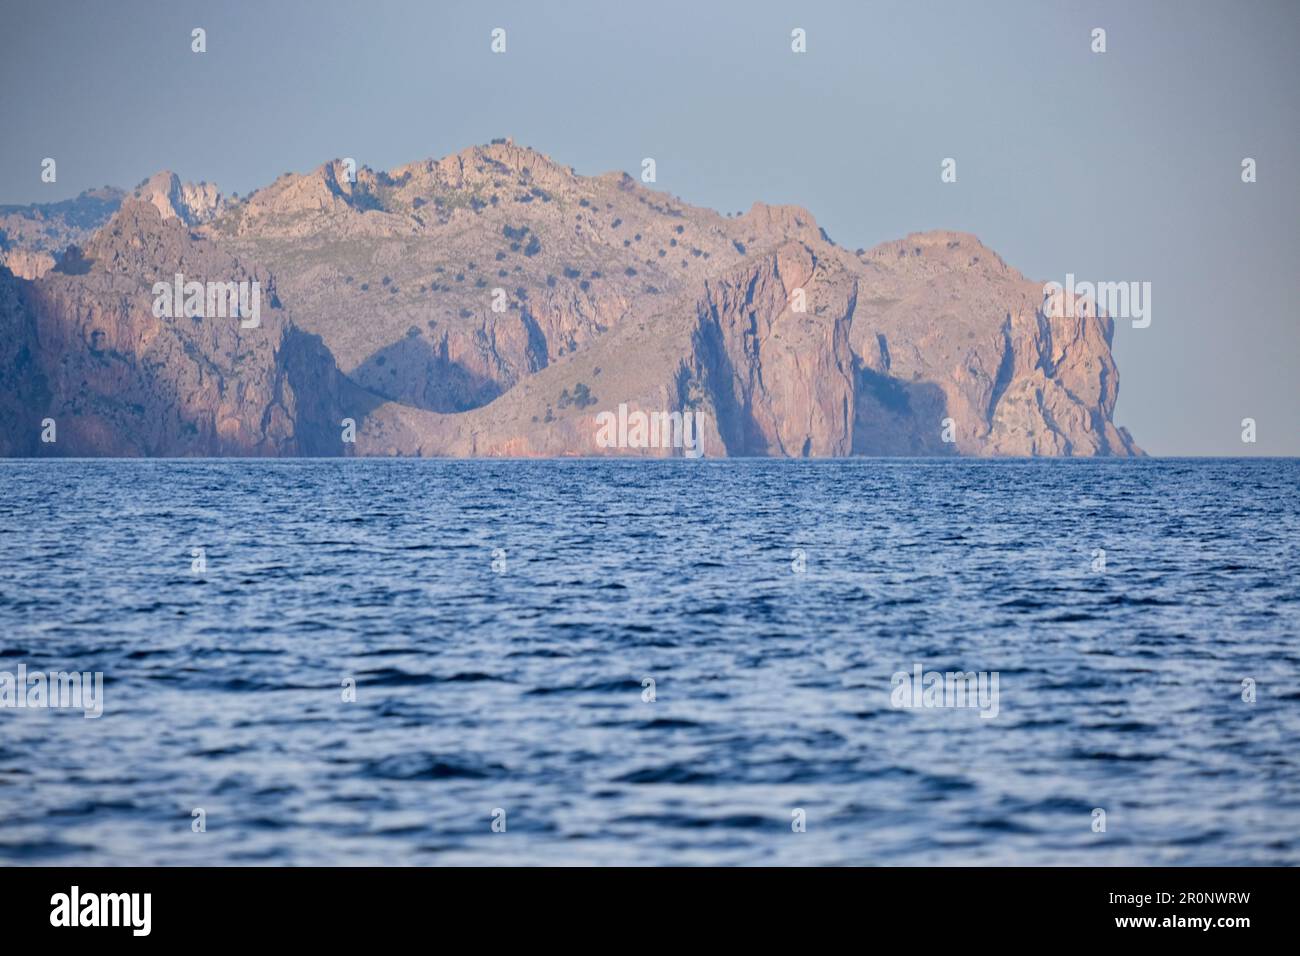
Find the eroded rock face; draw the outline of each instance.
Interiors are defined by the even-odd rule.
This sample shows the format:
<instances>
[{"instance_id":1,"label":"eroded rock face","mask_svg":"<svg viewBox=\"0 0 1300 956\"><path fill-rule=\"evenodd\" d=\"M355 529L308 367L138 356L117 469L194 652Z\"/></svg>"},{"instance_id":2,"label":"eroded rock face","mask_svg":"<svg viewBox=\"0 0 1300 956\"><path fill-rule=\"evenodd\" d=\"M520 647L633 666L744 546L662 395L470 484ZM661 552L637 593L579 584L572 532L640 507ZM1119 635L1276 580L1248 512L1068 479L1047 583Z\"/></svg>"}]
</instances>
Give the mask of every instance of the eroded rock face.
<instances>
[{"instance_id":1,"label":"eroded rock face","mask_svg":"<svg viewBox=\"0 0 1300 956\"><path fill-rule=\"evenodd\" d=\"M789 242L736 264L724 273L670 301L647 320L623 322L590 347L538 373L491 405L459 415L436 415L394 405L384 406L368 422L361 451L379 454L471 455L502 456L637 454L657 456L686 454L686 447L600 447L598 415L625 406L633 412L691 412L695 417L705 455L849 455L852 440L853 364L848 335L855 281L838 262L821 263L804 243ZM803 290L805 311L797 311L791 300L796 289Z\"/></svg>"},{"instance_id":2,"label":"eroded rock face","mask_svg":"<svg viewBox=\"0 0 1300 956\"><path fill-rule=\"evenodd\" d=\"M31 284L20 281L5 269L0 270L0 395L0 456L31 456L39 453L42 422L51 400L50 388L44 369L37 361L36 318L24 294Z\"/></svg>"},{"instance_id":3,"label":"eroded rock face","mask_svg":"<svg viewBox=\"0 0 1300 956\"><path fill-rule=\"evenodd\" d=\"M849 344L849 331L856 295L856 280L835 260L819 261L808 246L793 241L721 281L708 281L704 298L698 305L699 325L693 341L695 361L702 366L719 429L728 454L809 457L847 456L852 450L854 407L854 363Z\"/></svg>"},{"instance_id":4,"label":"eroded rock face","mask_svg":"<svg viewBox=\"0 0 1300 956\"><path fill-rule=\"evenodd\" d=\"M1111 423L1118 387L1118 372L1109 349L1114 323L1087 305L1081 318L1048 317L1061 310L1044 308L1043 286L1025 279L971 235L934 231L883 244L858 257L864 270L851 339L862 366L856 454L1127 455L1139 452L1131 438ZM953 442L944 442L940 422L950 418Z\"/></svg>"},{"instance_id":5,"label":"eroded rock face","mask_svg":"<svg viewBox=\"0 0 1300 956\"><path fill-rule=\"evenodd\" d=\"M683 454L682 448L599 448L597 414L616 409L690 411L702 417L706 455L842 456L846 455L1065 454L1136 454L1130 439L1111 424L1113 368L1106 345L1109 325L1105 319L1049 320L1033 305L1035 287L999 265L991 280L1014 282L1026 299L1001 318L896 326L887 315L862 328L856 327L864 294L884 305L882 291L928 296L930 276L884 285L851 269L851 261L831 249L824 260L804 242L787 242L707 281L698 296L683 295L643 322L626 323L571 359L544 370L485 408L457 415L437 415L389 404L372 415L363 438L363 453L445 455ZM589 397L590 408L565 400L576 393ZM795 290L803 290L806 312L794 308ZM1012 302L1009 292L994 289L998 303Z\"/></svg>"},{"instance_id":6,"label":"eroded rock face","mask_svg":"<svg viewBox=\"0 0 1300 956\"><path fill-rule=\"evenodd\" d=\"M48 253L22 249L0 250L0 264L16 277L24 279L37 279L52 269L56 263L55 257Z\"/></svg>"},{"instance_id":7,"label":"eroded rock face","mask_svg":"<svg viewBox=\"0 0 1300 956\"><path fill-rule=\"evenodd\" d=\"M645 188L623 173L583 178L534 150L500 143L378 173L361 166L350 183L339 160L304 175L290 175L230 206L204 232L267 263L279 280L282 294L303 326L321 335L352 379L390 400L441 413L467 411L497 398L530 374L587 348L628 317L643 317L677 295L698 290L707 277L745 260L749 249L801 237L820 238L815 222L803 209L759 205L733 220ZM498 289L505 306L501 313L491 308Z\"/></svg>"},{"instance_id":8,"label":"eroded rock face","mask_svg":"<svg viewBox=\"0 0 1300 956\"><path fill-rule=\"evenodd\" d=\"M300 455L341 453L336 402L342 381L320 340L293 327L276 303L273 279L263 269L236 259L213 244L194 239L178 219L163 220L154 205L130 199L83 250L71 250L56 269L30 284L7 277L1 302L7 348L16 359L20 374L6 384L7 453L59 455ZM259 282L263 288L259 327L242 329L239 318L155 317L153 283L170 282L177 272L192 281ZM33 442L46 418L56 422L56 442Z\"/></svg>"},{"instance_id":9,"label":"eroded rock face","mask_svg":"<svg viewBox=\"0 0 1300 956\"><path fill-rule=\"evenodd\" d=\"M7 396L49 394L49 406L82 422L69 428L81 447L122 454L331 454L351 452L338 441L341 417L359 422L357 453L443 455L682 454L681 448L606 448L595 443L597 415L618 409L697 412L709 455L1124 455L1141 453L1127 433L1112 423L1119 378L1110 350L1113 323L1092 308L1045 309L1042 291L969 234L923 233L854 253L833 244L805 209L759 205L736 217L693 208L619 173L585 178L532 150L500 142L381 173L334 160L305 175L287 174L244 200L224 200L214 187L187 187L169 173L153 177L94 238L32 283L8 279L9 357L23 368ZM152 319L147 288L178 270L259 278L266 293L261 333L211 323Z\"/></svg>"},{"instance_id":10,"label":"eroded rock face","mask_svg":"<svg viewBox=\"0 0 1300 956\"><path fill-rule=\"evenodd\" d=\"M164 171L156 174L146 181L135 191L134 196L151 204L157 209L164 220L177 219L187 225L196 225L212 220L221 209L223 200L216 186L205 183L183 183L175 173Z\"/></svg>"}]
</instances>

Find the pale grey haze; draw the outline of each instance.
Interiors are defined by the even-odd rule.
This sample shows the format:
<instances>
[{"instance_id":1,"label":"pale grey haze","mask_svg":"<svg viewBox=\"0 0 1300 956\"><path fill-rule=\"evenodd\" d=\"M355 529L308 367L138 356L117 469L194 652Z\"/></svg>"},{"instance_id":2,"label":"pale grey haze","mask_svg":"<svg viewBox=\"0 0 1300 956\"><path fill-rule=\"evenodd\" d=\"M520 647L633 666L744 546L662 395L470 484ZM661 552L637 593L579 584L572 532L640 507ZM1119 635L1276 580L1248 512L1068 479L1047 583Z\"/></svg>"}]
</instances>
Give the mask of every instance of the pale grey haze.
<instances>
[{"instance_id":1,"label":"pale grey haze","mask_svg":"<svg viewBox=\"0 0 1300 956\"><path fill-rule=\"evenodd\" d=\"M853 249L935 227L973 232L1031 279L1151 282L1151 327L1118 322L1114 350L1123 380L1115 420L1155 455L1300 454L1300 192L1295 181L1300 132L1300 4L1293 2L816 2L492 3L370 2L4 2L0 15L0 203L52 202L104 184L130 187L161 168L242 193L343 155L380 170L507 135L589 175L617 168L638 175L643 156L657 159L658 186L694 204L735 212L758 200L805 205L834 240ZM508 53L490 53L490 31L508 30ZM939 182L944 157L958 160L958 183ZM40 162L57 158L58 183L41 183ZM1241 419L1258 421L1258 443L1241 443ZM190 30L206 28L208 52L191 53ZM1242 158L1258 161L1258 183L1241 182ZM807 54L791 53L790 31L807 30ZM1094 27L1107 30L1107 53L1090 51Z\"/></svg>"}]
</instances>

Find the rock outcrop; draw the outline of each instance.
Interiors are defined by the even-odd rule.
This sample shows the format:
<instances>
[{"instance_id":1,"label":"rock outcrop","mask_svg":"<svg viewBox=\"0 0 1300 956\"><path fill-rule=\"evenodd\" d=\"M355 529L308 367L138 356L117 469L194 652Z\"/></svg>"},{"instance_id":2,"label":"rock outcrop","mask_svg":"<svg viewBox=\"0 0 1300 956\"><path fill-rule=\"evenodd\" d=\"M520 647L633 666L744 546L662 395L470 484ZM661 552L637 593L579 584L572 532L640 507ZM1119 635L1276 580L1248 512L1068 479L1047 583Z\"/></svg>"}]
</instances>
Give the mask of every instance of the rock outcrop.
<instances>
[{"instance_id":1,"label":"rock outcrop","mask_svg":"<svg viewBox=\"0 0 1300 956\"><path fill-rule=\"evenodd\" d=\"M187 225L195 225L211 221L221 210L223 199L216 187L206 183L183 183L175 173L162 171L147 179L133 194L137 198L150 203L157 209L164 220L177 219Z\"/></svg>"},{"instance_id":2,"label":"rock outcrop","mask_svg":"<svg viewBox=\"0 0 1300 956\"><path fill-rule=\"evenodd\" d=\"M56 263L55 257L50 253L16 248L8 250L0 250L0 265L19 278L26 279L37 279L52 269Z\"/></svg>"}]
</instances>

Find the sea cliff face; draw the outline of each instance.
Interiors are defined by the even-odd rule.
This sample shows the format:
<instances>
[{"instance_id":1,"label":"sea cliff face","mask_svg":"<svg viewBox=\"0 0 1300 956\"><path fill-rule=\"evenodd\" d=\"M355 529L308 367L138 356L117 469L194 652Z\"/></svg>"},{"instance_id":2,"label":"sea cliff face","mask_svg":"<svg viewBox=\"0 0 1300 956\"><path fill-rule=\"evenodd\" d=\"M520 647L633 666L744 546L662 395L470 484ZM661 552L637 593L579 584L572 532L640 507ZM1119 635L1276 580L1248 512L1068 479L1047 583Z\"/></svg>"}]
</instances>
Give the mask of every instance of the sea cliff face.
<instances>
[{"instance_id":1,"label":"sea cliff face","mask_svg":"<svg viewBox=\"0 0 1300 956\"><path fill-rule=\"evenodd\" d=\"M273 279L263 270L240 261L213 243L194 238L179 220L164 221L153 204L129 199L84 248L67 249L59 265L34 282L25 282L8 275L0 279L0 321L5 325L3 366L8 370L0 386L6 423L2 450L9 455L213 456L338 454L335 402L346 387L329 354L317 338L293 326L277 304ZM258 281L264 297L256 328L244 328L239 318L159 317L154 314L154 282L172 283L176 275L191 277L218 276L233 283Z\"/></svg>"},{"instance_id":2,"label":"sea cliff face","mask_svg":"<svg viewBox=\"0 0 1300 956\"><path fill-rule=\"evenodd\" d=\"M13 455L446 455L451 456L678 455L681 444L598 441L602 412L692 413L705 455L815 457L862 455L1130 455L1142 452L1112 420L1119 377L1110 349L1113 321L1088 309L1045 309L1041 284L1027 280L971 235L932 231L853 253L832 243L805 209L757 205L741 216L693 208L617 173L585 178L530 149L498 143L380 173L334 161L304 175L290 174L240 200L161 172L129 195L22 215L49 224L39 242L7 234L0 280L2 454ZM228 315L157 316L155 287L178 274L198 283L258 283L262 311L256 328ZM57 440L42 441L48 419L56 422Z\"/></svg>"}]
</instances>

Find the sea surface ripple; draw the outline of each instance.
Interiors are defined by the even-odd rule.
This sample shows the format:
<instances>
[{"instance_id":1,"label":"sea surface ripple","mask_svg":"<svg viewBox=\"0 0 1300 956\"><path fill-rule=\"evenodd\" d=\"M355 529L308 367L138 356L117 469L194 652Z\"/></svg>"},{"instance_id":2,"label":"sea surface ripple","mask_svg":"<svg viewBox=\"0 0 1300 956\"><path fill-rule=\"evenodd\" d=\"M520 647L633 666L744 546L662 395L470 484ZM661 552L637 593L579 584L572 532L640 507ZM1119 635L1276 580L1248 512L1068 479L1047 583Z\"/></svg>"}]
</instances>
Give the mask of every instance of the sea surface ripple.
<instances>
[{"instance_id":1,"label":"sea surface ripple","mask_svg":"<svg viewBox=\"0 0 1300 956\"><path fill-rule=\"evenodd\" d=\"M104 715L95 720L69 709L0 709L0 864L1300 864L1300 460L980 461L976 460L648 461L0 461L0 671L103 671ZM998 672L999 712L891 707L891 676L919 664L927 670ZM207 571L192 572L192 549L202 547ZM1106 832L1094 832L1094 809L1106 811ZM806 833L792 830L795 809L806 814Z\"/></svg>"}]
</instances>

